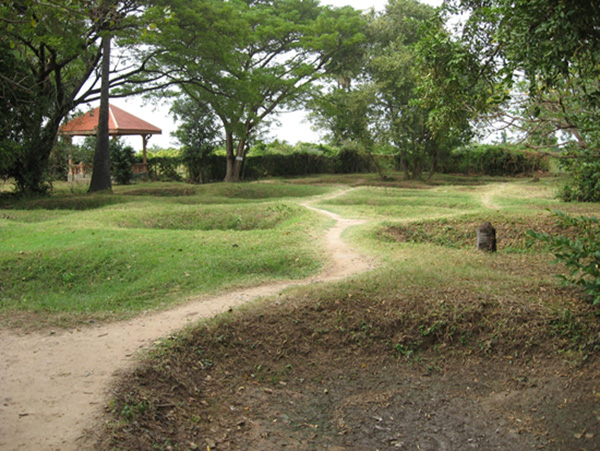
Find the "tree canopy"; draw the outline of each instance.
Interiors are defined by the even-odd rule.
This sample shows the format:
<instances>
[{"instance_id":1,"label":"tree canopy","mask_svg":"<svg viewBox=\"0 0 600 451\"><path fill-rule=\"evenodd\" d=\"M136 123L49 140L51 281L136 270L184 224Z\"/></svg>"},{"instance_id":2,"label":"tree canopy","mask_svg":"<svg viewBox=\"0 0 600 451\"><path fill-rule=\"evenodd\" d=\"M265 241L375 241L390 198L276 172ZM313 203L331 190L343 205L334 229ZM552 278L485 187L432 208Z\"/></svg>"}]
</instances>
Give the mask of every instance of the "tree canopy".
<instances>
[{"instance_id":1,"label":"tree canopy","mask_svg":"<svg viewBox=\"0 0 600 451\"><path fill-rule=\"evenodd\" d=\"M351 56L346 67L352 70L340 70L332 75L333 83L326 95L316 97L312 102L312 119L316 125L329 131L331 140L338 145L353 142L369 153L375 144L382 148L391 144L400 166L407 178L419 178L426 169L432 174L439 160L447 154L451 146L469 137L471 122L467 119L459 123L441 125L433 119L436 105L423 101L423 90L427 88L429 67L420 44L428 36L441 36L447 34L443 21L439 19L434 8L420 3L415 0L391 0L383 13L368 14L365 29L367 38L359 53ZM457 58L456 48L446 48L446 55L450 58ZM464 102L458 89L448 96Z\"/></svg>"},{"instance_id":2,"label":"tree canopy","mask_svg":"<svg viewBox=\"0 0 600 451\"><path fill-rule=\"evenodd\" d=\"M322 6L315 0L198 0L194 2L169 2L172 17L155 32L146 36L145 47L139 49L144 56L155 54L154 64L146 69L157 76L157 83L171 82L177 84L177 93L201 105L208 105L222 124L227 154L227 181L239 181L249 141L255 136L258 127L280 108L296 105L314 88L313 83L325 74L343 52L351 52L352 47L365 38L360 32L361 15L351 8L338 9Z\"/></svg>"},{"instance_id":3,"label":"tree canopy","mask_svg":"<svg viewBox=\"0 0 600 451\"><path fill-rule=\"evenodd\" d=\"M574 177L574 183L566 189L564 199L597 200L600 188L600 124L598 120L600 101L600 5L595 0L453 0L446 3L446 13L460 17L462 22L459 39L453 39L453 45L463 46L470 60L478 61L483 70L477 73L475 82L487 84L488 88L479 91L468 107L481 114L491 114L491 120L505 122L505 126L521 136L521 140L537 152L546 152L560 158ZM436 81L438 87L453 78L467 75L466 64L452 65L443 65L449 72ZM458 117L465 112L467 106L444 102L449 117ZM435 46L430 46L431 54L436 54Z\"/></svg>"},{"instance_id":4,"label":"tree canopy","mask_svg":"<svg viewBox=\"0 0 600 451\"><path fill-rule=\"evenodd\" d=\"M413 0L389 0L384 12L361 13L349 7L337 8L321 5L318 0L57 0L52 2L14 1L0 4L0 177L12 177L21 191L44 192L48 187L45 172L61 121L77 106L100 97L100 63L103 53L101 41L113 38L116 59L107 72L111 97L153 92L178 98L179 112L196 110L200 121L211 126L218 119L227 153L227 181L239 181L248 147L278 110L297 107L312 97L313 120L337 143L352 142L366 150L391 144L407 177L419 177L425 169L431 172L452 146L470 139L477 119L504 120L535 150L560 156L575 177L581 176L580 187L569 194L574 199L592 198L584 193L599 187L588 182L600 175L600 81L600 6L592 0L447 0L440 11ZM216 133L211 127L204 151L213 147ZM448 24L451 17L459 24L453 33ZM188 127L189 137L199 137L197 129Z\"/></svg>"},{"instance_id":5,"label":"tree canopy","mask_svg":"<svg viewBox=\"0 0 600 451\"><path fill-rule=\"evenodd\" d=\"M100 40L103 34L110 30L125 30L129 26L123 19L131 16L137 9L135 2L128 0L117 2L80 1L75 2L59 0L52 2L3 2L0 6L0 64L3 68L0 78L0 94L3 105L1 146L2 162L9 162L3 169L3 176L13 176L20 190L43 193L47 188L45 173L50 152L54 144L61 121L78 105L94 97L98 92L98 88L94 83L88 84L95 74L101 55Z\"/></svg>"}]
</instances>

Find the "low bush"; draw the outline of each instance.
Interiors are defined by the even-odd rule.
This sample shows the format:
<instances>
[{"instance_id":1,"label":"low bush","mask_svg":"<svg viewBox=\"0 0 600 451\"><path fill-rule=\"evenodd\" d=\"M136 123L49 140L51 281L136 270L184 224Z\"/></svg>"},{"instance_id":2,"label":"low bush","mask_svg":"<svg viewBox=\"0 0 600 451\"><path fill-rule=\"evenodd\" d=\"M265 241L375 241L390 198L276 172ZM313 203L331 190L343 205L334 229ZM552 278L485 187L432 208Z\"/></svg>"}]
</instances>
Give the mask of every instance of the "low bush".
<instances>
[{"instance_id":1,"label":"low bush","mask_svg":"<svg viewBox=\"0 0 600 451\"><path fill-rule=\"evenodd\" d=\"M343 148L334 154L316 149L306 149L288 154L279 153L265 154L247 157L244 173L244 177L247 181L265 176L285 177L332 173L344 174L351 173L364 173L372 170L368 156L353 148Z\"/></svg>"},{"instance_id":2,"label":"low bush","mask_svg":"<svg viewBox=\"0 0 600 451\"><path fill-rule=\"evenodd\" d=\"M317 153L300 152L285 155L281 154L270 154L248 157L244 171L244 179L256 179L265 176L272 176L281 177L307 175L323 173L331 173L334 169L334 163L331 158Z\"/></svg>"},{"instance_id":3,"label":"low bush","mask_svg":"<svg viewBox=\"0 0 600 451\"><path fill-rule=\"evenodd\" d=\"M570 202L574 201L581 202L600 202L600 162L594 160L586 162L574 161L569 162L567 168L571 176L569 181L561 189L559 196L563 201Z\"/></svg>"},{"instance_id":4,"label":"low bush","mask_svg":"<svg viewBox=\"0 0 600 451\"><path fill-rule=\"evenodd\" d=\"M149 151L147 155L148 171L150 179L158 181L182 181L183 178L180 172L180 169L183 164L183 159L180 151L175 149L166 149L162 150Z\"/></svg>"},{"instance_id":5,"label":"low bush","mask_svg":"<svg viewBox=\"0 0 600 451\"><path fill-rule=\"evenodd\" d=\"M370 172L372 168L368 156L361 152L357 148L349 147L344 147L335 155L335 173L359 173Z\"/></svg>"},{"instance_id":6,"label":"low bush","mask_svg":"<svg viewBox=\"0 0 600 451\"><path fill-rule=\"evenodd\" d=\"M575 233L574 238L563 234L555 235L530 231L529 235L534 238L546 243L558 262L564 263L569 270L569 274L559 276L566 284L581 287L590 300L595 305L600 305L600 220L594 216L582 216L574 217L559 211L554 211L562 227L573 229Z\"/></svg>"},{"instance_id":7,"label":"low bush","mask_svg":"<svg viewBox=\"0 0 600 451\"><path fill-rule=\"evenodd\" d=\"M125 185L130 184L133 179L134 175L132 166L136 160L134 149L130 146L124 146L120 140L110 140L110 155L112 175L117 183Z\"/></svg>"}]
</instances>

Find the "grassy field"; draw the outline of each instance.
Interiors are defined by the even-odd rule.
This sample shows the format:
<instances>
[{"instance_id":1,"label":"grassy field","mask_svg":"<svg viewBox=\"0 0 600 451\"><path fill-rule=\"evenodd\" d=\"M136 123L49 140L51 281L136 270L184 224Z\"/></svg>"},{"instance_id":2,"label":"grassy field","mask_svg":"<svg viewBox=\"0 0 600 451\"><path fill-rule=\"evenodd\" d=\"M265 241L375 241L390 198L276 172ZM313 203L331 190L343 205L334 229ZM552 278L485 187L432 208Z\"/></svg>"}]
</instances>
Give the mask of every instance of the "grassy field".
<instances>
[{"instance_id":1,"label":"grassy field","mask_svg":"<svg viewBox=\"0 0 600 451\"><path fill-rule=\"evenodd\" d=\"M0 317L4 323L31 322L32 317L41 325L54 322L70 325L73 321L125 317L138 312L167 306L195 296L276 279L299 279L315 273L323 263L319 247L314 245L328 221L298 205L301 200L313 199L315 205L346 217L368 219L370 224L350 235L365 253L375 254L382 261L393 262L398 253L388 251L396 240L473 248L476 226L487 219L498 227L501 252L517 251L525 245L523 232L529 226L550 227L548 208L561 208L577 212L594 212L595 205L562 204L554 198L555 181L548 178L536 183L525 180L508 182L502 179L457 179L446 176L430 184L387 181L382 183L372 175L360 175L286 180L272 183L220 184L197 186L175 183L140 184L117 187L114 193L89 195L78 185L58 184L52 197L16 200L8 195L0 199ZM333 198L324 195L336 192L352 182L353 188ZM416 254L424 253L421 245Z\"/></svg>"},{"instance_id":2,"label":"grassy field","mask_svg":"<svg viewBox=\"0 0 600 451\"><path fill-rule=\"evenodd\" d=\"M65 184L58 186L53 197L19 200L4 197L0 210L0 313L3 322L26 321L29 314L40 325L55 321L71 325L73 321L125 316L179 302L189 297L241 286L253 285L269 280L302 278L317 271L323 263L316 243L328 221L298 206L298 200L333 191L330 187L295 186L283 184L210 185L197 187L181 184L143 184L115 188L114 194L88 195Z\"/></svg>"},{"instance_id":3,"label":"grassy field","mask_svg":"<svg viewBox=\"0 0 600 451\"><path fill-rule=\"evenodd\" d=\"M366 219L367 224L349 230L345 236L356 248L380 261L377 269L337 283L319 284L288 290L284 296L262 300L198 324L154 347L135 371L123 378L117 387L96 449L370 449L460 449L469 442L483 449L600 449L597 426L600 413L600 323L597 309L584 301L576 289L561 286L556 276L564 270L541 245L526 238L526 230L562 233L548 209L600 215L599 204L565 204L555 199L557 180L436 178L431 183L396 181L361 175L315 177L234 185L143 184L117 188L115 194L90 196L64 185L50 198L14 201L3 197L0 213L0 289L2 318L5 324L72 324L90 318L118 318L149 309L164 308L194 296L269 280L302 278L320 271L324 257L319 241L331 222L299 205L305 201L347 217ZM497 229L498 253L488 254L476 250L476 227L489 220Z\"/></svg>"},{"instance_id":4,"label":"grassy field","mask_svg":"<svg viewBox=\"0 0 600 451\"><path fill-rule=\"evenodd\" d=\"M371 220L345 237L381 262L379 269L338 283L292 289L286 296L264 300L200 324L155 348L136 371L123 380L110 406L110 419L99 449L142 447L161 449L269 449L287 446L296 449L394 449L407 446L411 449L460 449L467 441L486 449L523 449L537 446L552 449L596 449L600 444L596 431L600 391L597 381L600 329L596 309L582 300L574 289L561 287L555 277L563 270L542 247L525 239L526 230L556 230L548 207L589 214L600 214L598 204L562 204L554 198L556 181L547 179L536 182L522 180L423 185L350 183L355 189L315 204L345 216ZM491 221L498 230L498 252L492 255L475 250L475 228L483 221ZM321 186L343 180L330 177L320 183L316 178L288 181L294 185Z\"/></svg>"}]
</instances>

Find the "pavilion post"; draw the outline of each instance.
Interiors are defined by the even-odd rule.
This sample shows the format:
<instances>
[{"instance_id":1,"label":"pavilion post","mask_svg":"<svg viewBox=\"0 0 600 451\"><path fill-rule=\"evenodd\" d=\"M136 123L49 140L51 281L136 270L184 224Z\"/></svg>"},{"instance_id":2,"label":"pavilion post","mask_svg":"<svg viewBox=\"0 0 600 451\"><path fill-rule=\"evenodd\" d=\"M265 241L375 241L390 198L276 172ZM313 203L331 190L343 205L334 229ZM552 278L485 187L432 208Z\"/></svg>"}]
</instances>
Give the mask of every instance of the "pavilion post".
<instances>
[{"instance_id":1,"label":"pavilion post","mask_svg":"<svg viewBox=\"0 0 600 451\"><path fill-rule=\"evenodd\" d=\"M147 144L149 139L151 135L147 134L143 134L145 135L142 135L143 141L143 163L146 168L147 162Z\"/></svg>"},{"instance_id":2,"label":"pavilion post","mask_svg":"<svg viewBox=\"0 0 600 451\"><path fill-rule=\"evenodd\" d=\"M72 136L68 135L63 135L63 139L69 150L68 153L68 168L67 181L74 181L73 164L72 156L71 154Z\"/></svg>"}]
</instances>

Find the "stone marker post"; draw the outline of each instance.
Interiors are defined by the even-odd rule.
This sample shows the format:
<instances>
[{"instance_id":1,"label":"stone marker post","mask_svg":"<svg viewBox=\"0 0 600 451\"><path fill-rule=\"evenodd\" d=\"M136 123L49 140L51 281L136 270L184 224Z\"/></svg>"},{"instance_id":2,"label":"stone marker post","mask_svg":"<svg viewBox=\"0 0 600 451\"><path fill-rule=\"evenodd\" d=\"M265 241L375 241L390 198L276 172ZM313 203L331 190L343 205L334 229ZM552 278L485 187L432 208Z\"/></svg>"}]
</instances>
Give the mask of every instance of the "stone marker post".
<instances>
[{"instance_id":1,"label":"stone marker post","mask_svg":"<svg viewBox=\"0 0 600 451\"><path fill-rule=\"evenodd\" d=\"M491 252L496 252L497 249L496 244L496 231L490 222L485 222L477 228L477 245L479 250Z\"/></svg>"}]
</instances>

